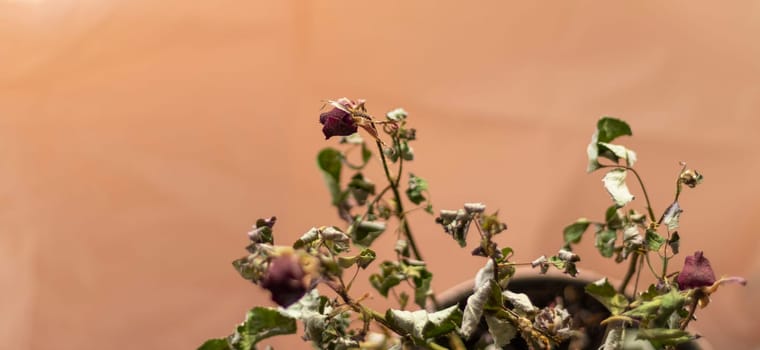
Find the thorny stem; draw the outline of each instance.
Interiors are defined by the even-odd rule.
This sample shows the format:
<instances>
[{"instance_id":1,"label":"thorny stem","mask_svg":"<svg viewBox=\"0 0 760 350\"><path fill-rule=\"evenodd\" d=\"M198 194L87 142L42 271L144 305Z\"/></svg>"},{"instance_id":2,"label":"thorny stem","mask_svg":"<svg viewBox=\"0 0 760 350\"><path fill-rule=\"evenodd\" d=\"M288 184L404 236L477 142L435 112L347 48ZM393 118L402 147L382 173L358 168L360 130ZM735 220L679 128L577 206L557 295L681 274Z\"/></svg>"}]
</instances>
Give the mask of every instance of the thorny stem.
<instances>
[{"instance_id":1,"label":"thorny stem","mask_svg":"<svg viewBox=\"0 0 760 350\"><path fill-rule=\"evenodd\" d=\"M403 216L404 211L401 196L398 189L398 184L391 175L383 149L382 144L377 140L377 144L381 158L384 170L387 180L388 180L396 202L397 210L396 215L402 222L403 229L410 247L416 260L424 261L415 242L411 231L407 221Z\"/></svg>"}]
</instances>

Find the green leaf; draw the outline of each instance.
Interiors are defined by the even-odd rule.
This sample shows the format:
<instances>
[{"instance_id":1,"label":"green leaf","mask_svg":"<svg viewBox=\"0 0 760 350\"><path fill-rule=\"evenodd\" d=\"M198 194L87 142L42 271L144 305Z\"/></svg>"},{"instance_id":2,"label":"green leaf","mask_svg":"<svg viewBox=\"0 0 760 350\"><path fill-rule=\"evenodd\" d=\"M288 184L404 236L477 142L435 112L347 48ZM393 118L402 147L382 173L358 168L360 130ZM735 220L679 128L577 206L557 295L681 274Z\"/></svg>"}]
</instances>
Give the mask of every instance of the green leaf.
<instances>
[{"instance_id":1,"label":"green leaf","mask_svg":"<svg viewBox=\"0 0 760 350\"><path fill-rule=\"evenodd\" d=\"M366 143L363 142L362 145L362 155L363 165L366 165L369 161L372 155L372 153Z\"/></svg>"},{"instance_id":2,"label":"green leaf","mask_svg":"<svg viewBox=\"0 0 760 350\"><path fill-rule=\"evenodd\" d=\"M249 257L243 257L232 262L233 266L243 279L250 280L256 283L262 276L265 271L253 261L249 260Z\"/></svg>"},{"instance_id":3,"label":"green leaf","mask_svg":"<svg viewBox=\"0 0 760 350\"><path fill-rule=\"evenodd\" d=\"M498 218L498 211L490 215L484 214L480 216L481 228L484 234L488 237L501 233L507 229L506 223L501 222Z\"/></svg>"},{"instance_id":4,"label":"green leaf","mask_svg":"<svg viewBox=\"0 0 760 350\"><path fill-rule=\"evenodd\" d=\"M585 218L580 218L575 222L565 227L563 231L565 243L568 244L572 243L575 244L580 242L582 236L589 226L590 222Z\"/></svg>"},{"instance_id":5,"label":"green leaf","mask_svg":"<svg viewBox=\"0 0 760 350\"><path fill-rule=\"evenodd\" d=\"M372 249L366 248L361 251L359 255L346 257L344 256L338 257L338 264L343 268L347 268L355 264L360 268L365 269L376 259L376 254Z\"/></svg>"},{"instance_id":6,"label":"green leaf","mask_svg":"<svg viewBox=\"0 0 760 350\"><path fill-rule=\"evenodd\" d=\"M317 159L318 167L322 171L325 183L329 190L333 201L332 202L333 205L339 205L342 200L343 195L340 186L340 177L342 165L342 155L338 150L331 148L326 148L319 152Z\"/></svg>"},{"instance_id":7,"label":"green leaf","mask_svg":"<svg viewBox=\"0 0 760 350\"><path fill-rule=\"evenodd\" d=\"M632 135L630 127L622 120L611 117L603 117L597 123L597 127L587 148L588 163L587 172L591 172L601 167L597 159L602 156L617 162L618 158L615 151L620 151L619 146L613 145L612 149L604 145L610 142L620 136L627 135ZM621 158L626 158L631 166L635 160L635 153L627 150L622 152Z\"/></svg>"},{"instance_id":8,"label":"green leaf","mask_svg":"<svg viewBox=\"0 0 760 350\"><path fill-rule=\"evenodd\" d=\"M365 248L360 252L359 257L357 261L357 266L358 266L363 269L366 269L376 258L376 253L372 250L368 248Z\"/></svg>"},{"instance_id":9,"label":"green leaf","mask_svg":"<svg viewBox=\"0 0 760 350\"><path fill-rule=\"evenodd\" d=\"M599 133L598 140L600 142L610 142L620 136L629 135L627 136L632 136L632 131L629 125L625 121L613 117L605 116L600 119L597 123L597 129Z\"/></svg>"},{"instance_id":10,"label":"green leaf","mask_svg":"<svg viewBox=\"0 0 760 350\"><path fill-rule=\"evenodd\" d=\"M232 348L236 350L248 350L255 349L255 344L262 340L276 335L293 334L296 332L296 320L286 315L275 309L262 307L257 307L252 309L247 313L245 322L238 326L235 333L227 339Z\"/></svg>"},{"instance_id":11,"label":"green leaf","mask_svg":"<svg viewBox=\"0 0 760 350\"><path fill-rule=\"evenodd\" d=\"M385 297L388 297L388 291L393 287L401 283L401 281L406 280L406 275L402 273L400 266L396 263L388 261L383 261L380 265L381 274L373 274L368 278L371 284L379 293Z\"/></svg>"},{"instance_id":12,"label":"green leaf","mask_svg":"<svg viewBox=\"0 0 760 350\"><path fill-rule=\"evenodd\" d=\"M630 192L625 182L627 173L628 172L624 169L617 168L609 171L603 178L603 183L605 188L608 192L617 206L620 207L624 206L633 200L634 196Z\"/></svg>"},{"instance_id":13,"label":"green leaf","mask_svg":"<svg viewBox=\"0 0 760 350\"><path fill-rule=\"evenodd\" d=\"M574 262L561 259L559 256L555 255L548 258L548 262L554 266L558 269L574 277L578 274L577 268Z\"/></svg>"},{"instance_id":14,"label":"green leaf","mask_svg":"<svg viewBox=\"0 0 760 350\"><path fill-rule=\"evenodd\" d=\"M501 251L502 257L504 261L508 260L513 254L514 250L510 247L504 247L506 248L502 248Z\"/></svg>"},{"instance_id":15,"label":"green leaf","mask_svg":"<svg viewBox=\"0 0 760 350\"><path fill-rule=\"evenodd\" d=\"M364 205L366 202L369 195L375 195L375 185L370 181L365 179L361 173L356 173L348 184L348 189L356 200L358 205Z\"/></svg>"},{"instance_id":16,"label":"green leaf","mask_svg":"<svg viewBox=\"0 0 760 350\"><path fill-rule=\"evenodd\" d=\"M604 157L613 161L617 163L621 159L625 159L627 167L633 167L637 159L636 153L634 151L630 150L623 146L602 142L598 143L599 152L599 156Z\"/></svg>"},{"instance_id":17,"label":"green leaf","mask_svg":"<svg viewBox=\"0 0 760 350\"><path fill-rule=\"evenodd\" d=\"M384 232L386 228L386 223L382 221L364 221L356 220L349 229L353 243L359 246L366 247L370 246L374 240Z\"/></svg>"},{"instance_id":18,"label":"green leaf","mask_svg":"<svg viewBox=\"0 0 760 350\"><path fill-rule=\"evenodd\" d=\"M643 328L638 330L636 338L650 341L655 348L661 348L667 345L675 345L687 342L697 338L683 330L677 329L659 328L647 329Z\"/></svg>"},{"instance_id":19,"label":"green leaf","mask_svg":"<svg viewBox=\"0 0 760 350\"><path fill-rule=\"evenodd\" d=\"M614 248L617 237L616 231L604 229L602 229L596 232L596 237L595 246L599 251L601 255L605 257L609 257L613 256L615 247Z\"/></svg>"},{"instance_id":20,"label":"green leaf","mask_svg":"<svg viewBox=\"0 0 760 350\"><path fill-rule=\"evenodd\" d=\"M419 275L414 277L413 280L415 287L415 302L420 308L425 309L426 305L426 301L429 293L430 292L431 282L433 276L430 272L423 268L420 272Z\"/></svg>"},{"instance_id":21,"label":"green leaf","mask_svg":"<svg viewBox=\"0 0 760 350\"><path fill-rule=\"evenodd\" d=\"M304 339L312 341L315 348L334 349L339 349L354 348L358 347L358 343L349 338L346 331L350 324L350 314L346 312L337 312L332 308L331 301L324 296L320 296L317 289L313 289L297 302L286 309L281 311L291 317L301 320L304 326Z\"/></svg>"},{"instance_id":22,"label":"green leaf","mask_svg":"<svg viewBox=\"0 0 760 350\"><path fill-rule=\"evenodd\" d=\"M501 289L493 279L490 279L478 287L475 291L467 300L463 316L460 332L465 338L469 338L478 327L485 308L489 306L497 307L501 307Z\"/></svg>"},{"instance_id":23,"label":"green leaf","mask_svg":"<svg viewBox=\"0 0 760 350\"><path fill-rule=\"evenodd\" d=\"M424 310L420 310L412 312L408 311L389 309L386 313L386 320L393 325L401 329L417 339L424 340L440 336L454 330L461 320L462 314L457 305L433 313L429 313Z\"/></svg>"},{"instance_id":24,"label":"green leaf","mask_svg":"<svg viewBox=\"0 0 760 350\"><path fill-rule=\"evenodd\" d=\"M606 210L605 215L605 223L609 229L615 230L623 228L623 219L619 213L617 205L612 205Z\"/></svg>"},{"instance_id":25,"label":"green leaf","mask_svg":"<svg viewBox=\"0 0 760 350\"><path fill-rule=\"evenodd\" d=\"M656 231L647 228L645 236L645 241L647 246L650 251L658 251L662 246L665 243L666 239L658 234Z\"/></svg>"},{"instance_id":26,"label":"green leaf","mask_svg":"<svg viewBox=\"0 0 760 350\"><path fill-rule=\"evenodd\" d=\"M400 309L405 309L407 304L408 304L409 298L409 294L404 291L403 291L399 293L399 301L398 299Z\"/></svg>"},{"instance_id":27,"label":"green leaf","mask_svg":"<svg viewBox=\"0 0 760 350\"><path fill-rule=\"evenodd\" d=\"M399 151L402 158L407 161L412 161L414 158L414 152L412 147L410 147L407 141L401 141L399 144Z\"/></svg>"},{"instance_id":28,"label":"green leaf","mask_svg":"<svg viewBox=\"0 0 760 350\"><path fill-rule=\"evenodd\" d=\"M423 192L428 190L428 185L427 181L410 173L409 176L409 183L407 188L406 193L410 201L415 204L419 204L426 200L423 194Z\"/></svg>"},{"instance_id":29,"label":"green leaf","mask_svg":"<svg viewBox=\"0 0 760 350\"><path fill-rule=\"evenodd\" d=\"M296 249L300 249L310 245L315 242L320 238L318 229L313 226L310 230L305 233L294 243L293 247Z\"/></svg>"},{"instance_id":30,"label":"green leaf","mask_svg":"<svg viewBox=\"0 0 760 350\"><path fill-rule=\"evenodd\" d=\"M587 285L585 288L586 292L606 307L612 315L618 315L624 311L628 307L629 303L625 296L617 292L613 286L608 281L606 277L602 279Z\"/></svg>"},{"instance_id":31,"label":"green leaf","mask_svg":"<svg viewBox=\"0 0 760 350\"><path fill-rule=\"evenodd\" d=\"M668 320L673 313L683 308L686 298L675 289L673 289L666 294L655 297L652 300L641 303L636 307L621 314L626 316L639 318L648 322L648 327L653 328L666 326Z\"/></svg>"},{"instance_id":32,"label":"green leaf","mask_svg":"<svg viewBox=\"0 0 760 350\"><path fill-rule=\"evenodd\" d=\"M210 339L205 342L197 350L232 350L228 344L227 338L218 338L216 339Z\"/></svg>"}]
</instances>

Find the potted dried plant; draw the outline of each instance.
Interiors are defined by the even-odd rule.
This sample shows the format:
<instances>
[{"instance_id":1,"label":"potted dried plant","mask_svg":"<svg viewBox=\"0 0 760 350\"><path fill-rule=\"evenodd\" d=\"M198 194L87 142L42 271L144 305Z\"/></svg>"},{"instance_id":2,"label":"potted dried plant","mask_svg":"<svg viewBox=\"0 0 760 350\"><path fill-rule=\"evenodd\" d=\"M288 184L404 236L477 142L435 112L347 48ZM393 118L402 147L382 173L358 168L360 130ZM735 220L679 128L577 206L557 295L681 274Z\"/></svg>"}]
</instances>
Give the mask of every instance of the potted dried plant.
<instances>
[{"instance_id":1,"label":"potted dried plant","mask_svg":"<svg viewBox=\"0 0 760 350\"><path fill-rule=\"evenodd\" d=\"M683 270L673 271L671 262L678 254L681 237L677 231L681 207L678 201L684 189L696 187L702 180L702 175L684 165L676 177L673 203L657 218L642 178L634 167L636 152L612 141L633 133L627 122L606 116L599 120L587 149L589 171L606 170L602 181L613 202L597 221L580 218L563 229L564 244L559 250L546 248L556 254L524 262L513 261L513 249L500 246L497 238L508 226L481 203L468 203L454 210L433 211L427 181L404 170L404 163L415 159L410 143L416 140L416 130L408 126L408 114L402 109L392 110L381 120L369 114L363 100L341 99L327 102L328 110L319 116L325 138L338 137L340 146L321 150L316 158L341 223L312 227L297 240L284 246L275 244L275 217L259 219L249 234L248 254L232 263L242 277L270 291L276 307L254 306L230 336L207 340L200 350L253 350L261 340L275 335L296 333L297 321L303 323L303 338L319 349L405 349L409 348L450 349L612 349L641 348L668 349L692 347L697 336L687 329L698 309L705 307L720 285L731 283L747 284L745 279L734 277L717 279L703 251L686 256ZM464 248L471 230L481 238L471 254L484 258L484 266L467 282L438 296L430 288L433 275L422 256L407 218L417 208L430 214L441 228L441 235L448 235ZM630 267L615 286L607 276L589 280L575 279L581 259L572 249L588 231L594 234L593 240L601 255ZM379 295L394 300L394 307L379 311L371 308L351 290L356 277L369 269L369 282ZM377 237L396 232L395 258L378 263L371 247ZM631 173L642 190L645 203L643 214L631 208L633 197L627 185ZM378 159L384 172L384 183L378 186L363 174L371 159ZM657 283L639 287L639 275L652 274ZM533 277L519 277L532 268ZM633 293L625 293L633 283ZM321 296L319 289L330 292Z\"/></svg>"}]
</instances>

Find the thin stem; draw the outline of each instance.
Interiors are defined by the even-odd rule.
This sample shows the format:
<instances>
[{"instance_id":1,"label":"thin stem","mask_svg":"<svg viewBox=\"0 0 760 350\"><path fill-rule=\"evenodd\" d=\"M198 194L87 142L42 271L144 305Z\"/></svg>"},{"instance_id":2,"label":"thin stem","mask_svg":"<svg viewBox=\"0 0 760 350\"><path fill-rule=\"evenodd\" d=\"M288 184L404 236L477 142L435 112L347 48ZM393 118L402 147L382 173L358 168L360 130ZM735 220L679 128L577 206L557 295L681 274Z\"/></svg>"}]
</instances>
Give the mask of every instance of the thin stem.
<instances>
[{"instance_id":1,"label":"thin stem","mask_svg":"<svg viewBox=\"0 0 760 350\"><path fill-rule=\"evenodd\" d=\"M368 214L370 209L374 206L391 187L392 186L388 185L379 192L367 206L367 209L360 219L360 222L364 220Z\"/></svg>"},{"instance_id":2,"label":"thin stem","mask_svg":"<svg viewBox=\"0 0 760 350\"><path fill-rule=\"evenodd\" d=\"M650 270L655 277L659 276L658 275L655 271L654 267L652 265L648 254L645 255L646 261Z\"/></svg>"},{"instance_id":3,"label":"thin stem","mask_svg":"<svg viewBox=\"0 0 760 350\"><path fill-rule=\"evenodd\" d=\"M403 166L403 162L404 160L403 156L399 156L398 161L399 164L395 181L395 187L396 185L397 187L400 182L402 174ZM400 149L400 144L397 139L394 139L394 144L396 147L396 149Z\"/></svg>"},{"instance_id":4,"label":"thin stem","mask_svg":"<svg viewBox=\"0 0 760 350\"><path fill-rule=\"evenodd\" d=\"M628 166L616 165L605 165L603 164L599 167L606 168L621 168L631 172L635 175L644 195L647 207L648 214L652 223L656 220L653 208L645 185L641 177L637 171L633 168ZM624 293L627 286L636 270L636 264L640 253L636 253L632 258L625 276L619 290L622 293Z\"/></svg>"},{"instance_id":5,"label":"thin stem","mask_svg":"<svg viewBox=\"0 0 760 350\"><path fill-rule=\"evenodd\" d=\"M625 294L625 289L626 291L627 286L636 270L636 267L640 253L639 252L635 252L630 261L628 269L618 290L620 293Z\"/></svg>"},{"instance_id":6,"label":"thin stem","mask_svg":"<svg viewBox=\"0 0 760 350\"><path fill-rule=\"evenodd\" d=\"M424 261L415 242L407 220L403 216L404 211L401 196L398 189L398 183L396 183L390 173L386 158L383 151L382 144L377 140L377 144L381 158L385 174L387 179L390 183L391 188L393 192L397 208L396 216L401 220L402 226L409 245L414 255L415 259L422 261Z\"/></svg>"},{"instance_id":7,"label":"thin stem","mask_svg":"<svg viewBox=\"0 0 760 350\"><path fill-rule=\"evenodd\" d=\"M643 260L640 260L636 275L636 279L635 281L633 295L632 295L635 299L638 289L638 288L641 272L642 270ZM645 254L645 259L649 264L648 254Z\"/></svg>"},{"instance_id":8,"label":"thin stem","mask_svg":"<svg viewBox=\"0 0 760 350\"><path fill-rule=\"evenodd\" d=\"M682 323L680 327L681 330L685 330L690 322L694 317L698 304L699 300L699 295L693 295L693 300L690 306L690 308L689 313L687 317Z\"/></svg>"},{"instance_id":9,"label":"thin stem","mask_svg":"<svg viewBox=\"0 0 760 350\"><path fill-rule=\"evenodd\" d=\"M667 237L666 244L664 244L664 255L662 258L663 263L662 266L662 274L661 278L664 282L667 274L667 267L669 259L667 255L668 246L670 242L671 236L670 230L668 228L667 233Z\"/></svg>"},{"instance_id":10,"label":"thin stem","mask_svg":"<svg viewBox=\"0 0 760 350\"><path fill-rule=\"evenodd\" d=\"M350 290L353 283L358 275L360 267L357 265L355 272L348 284L346 288L348 292Z\"/></svg>"},{"instance_id":11,"label":"thin stem","mask_svg":"<svg viewBox=\"0 0 760 350\"><path fill-rule=\"evenodd\" d=\"M639 183L645 198L647 204L647 208L649 216L653 223L656 219L654 213L649 196L644 183L637 171L633 168L628 166L618 165L611 165L601 164L600 167L603 168L614 168L625 169L633 173L636 177Z\"/></svg>"}]
</instances>

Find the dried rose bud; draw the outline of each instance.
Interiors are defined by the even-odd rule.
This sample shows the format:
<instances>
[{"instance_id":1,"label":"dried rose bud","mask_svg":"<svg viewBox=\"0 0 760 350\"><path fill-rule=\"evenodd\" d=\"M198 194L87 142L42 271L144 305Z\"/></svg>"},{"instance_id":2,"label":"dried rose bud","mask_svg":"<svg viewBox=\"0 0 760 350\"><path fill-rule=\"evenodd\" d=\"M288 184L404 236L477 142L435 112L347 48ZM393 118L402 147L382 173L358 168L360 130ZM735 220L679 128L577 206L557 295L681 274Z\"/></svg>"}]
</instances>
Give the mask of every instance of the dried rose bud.
<instances>
[{"instance_id":1,"label":"dried rose bud","mask_svg":"<svg viewBox=\"0 0 760 350\"><path fill-rule=\"evenodd\" d=\"M684 266L677 278L677 282L681 290L690 289L706 286L710 286L714 284L716 280L715 275L711 267L708 259L704 257L702 251L696 251L693 256L686 256Z\"/></svg>"},{"instance_id":2,"label":"dried rose bud","mask_svg":"<svg viewBox=\"0 0 760 350\"><path fill-rule=\"evenodd\" d=\"M298 301L306 292L306 287L304 281L305 273L296 256L288 254L277 257L272 260L269 265L266 276L262 280L260 285L271 292L271 296L272 300L281 306L286 307Z\"/></svg>"},{"instance_id":3,"label":"dried rose bud","mask_svg":"<svg viewBox=\"0 0 760 350\"><path fill-rule=\"evenodd\" d=\"M687 169L680 174L680 181L684 184L691 188L693 188L699 184L703 181L703 176L695 170L691 169Z\"/></svg>"},{"instance_id":4,"label":"dried rose bud","mask_svg":"<svg viewBox=\"0 0 760 350\"><path fill-rule=\"evenodd\" d=\"M322 130L327 140L328 139L333 136L347 136L357 132L358 126L352 115L344 109L347 109L351 103L346 100L342 99L336 103L346 107L343 109L336 107L331 110L320 115L320 122L323 126Z\"/></svg>"}]
</instances>

